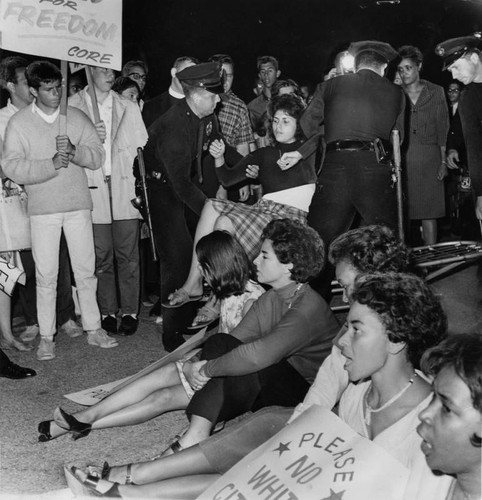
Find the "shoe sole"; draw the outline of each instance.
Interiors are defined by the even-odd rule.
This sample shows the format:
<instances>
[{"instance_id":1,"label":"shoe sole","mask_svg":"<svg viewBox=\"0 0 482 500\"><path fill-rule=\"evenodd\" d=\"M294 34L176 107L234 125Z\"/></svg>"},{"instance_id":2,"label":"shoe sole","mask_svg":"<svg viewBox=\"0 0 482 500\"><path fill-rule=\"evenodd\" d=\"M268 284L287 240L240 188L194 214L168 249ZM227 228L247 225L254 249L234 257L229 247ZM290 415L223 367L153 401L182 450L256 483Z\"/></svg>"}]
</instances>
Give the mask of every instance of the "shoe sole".
<instances>
[{"instance_id":1,"label":"shoe sole","mask_svg":"<svg viewBox=\"0 0 482 500\"><path fill-rule=\"evenodd\" d=\"M92 341L88 340L88 344L90 345L97 346L101 348L111 348L116 347L118 346L118 342L115 342L107 344L103 343L99 343L98 341Z\"/></svg>"},{"instance_id":2,"label":"shoe sole","mask_svg":"<svg viewBox=\"0 0 482 500\"><path fill-rule=\"evenodd\" d=\"M54 359L56 357L54 353L53 355L48 355L38 356L37 354L36 359L40 361L45 361Z\"/></svg>"}]
</instances>

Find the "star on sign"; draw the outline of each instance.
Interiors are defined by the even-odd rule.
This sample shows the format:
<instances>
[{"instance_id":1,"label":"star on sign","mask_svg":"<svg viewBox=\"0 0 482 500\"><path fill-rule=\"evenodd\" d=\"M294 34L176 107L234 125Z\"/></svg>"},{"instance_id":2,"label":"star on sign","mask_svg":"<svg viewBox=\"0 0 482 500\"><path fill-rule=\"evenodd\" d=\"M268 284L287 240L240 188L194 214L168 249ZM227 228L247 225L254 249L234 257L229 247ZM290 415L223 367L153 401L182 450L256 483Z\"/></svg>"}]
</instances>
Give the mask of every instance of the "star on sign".
<instances>
[{"instance_id":1,"label":"star on sign","mask_svg":"<svg viewBox=\"0 0 482 500\"><path fill-rule=\"evenodd\" d=\"M279 446L272 451L278 451L280 457L285 451L289 451L289 445L292 443L290 442L286 443L282 443L280 442Z\"/></svg>"},{"instance_id":2,"label":"star on sign","mask_svg":"<svg viewBox=\"0 0 482 500\"><path fill-rule=\"evenodd\" d=\"M329 496L322 499L320 500L342 500L343 494L345 493L345 489L341 492L334 492L330 487L330 494Z\"/></svg>"}]
</instances>

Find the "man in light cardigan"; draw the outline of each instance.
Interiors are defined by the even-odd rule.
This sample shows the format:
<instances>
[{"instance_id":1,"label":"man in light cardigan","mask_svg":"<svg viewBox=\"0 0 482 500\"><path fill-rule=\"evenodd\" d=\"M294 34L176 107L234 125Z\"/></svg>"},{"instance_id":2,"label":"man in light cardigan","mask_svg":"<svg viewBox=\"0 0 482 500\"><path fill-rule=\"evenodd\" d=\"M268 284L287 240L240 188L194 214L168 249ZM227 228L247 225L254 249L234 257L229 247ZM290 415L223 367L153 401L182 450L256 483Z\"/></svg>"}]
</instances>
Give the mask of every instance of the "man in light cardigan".
<instances>
[{"instance_id":1,"label":"man in light cardigan","mask_svg":"<svg viewBox=\"0 0 482 500\"><path fill-rule=\"evenodd\" d=\"M95 256L91 214L92 202L87 183L86 169L95 170L100 168L104 159L104 151L96 130L85 114L76 109L68 108L67 131L59 133L59 110L62 75L56 66L46 61L39 61L29 65L26 71L27 82L35 101L14 115L9 121L5 136L2 166L5 174L14 181L25 186L28 196L28 211L31 223L32 249L36 270L38 317L41 339L37 353L37 360L49 360L55 358L55 344L54 339L56 318L55 309L60 235L62 228L66 238L77 287L83 327L87 334L89 344L105 348L116 347L118 342L109 337L101 327L101 320L96 298L97 280L95 276Z\"/></svg>"}]
</instances>

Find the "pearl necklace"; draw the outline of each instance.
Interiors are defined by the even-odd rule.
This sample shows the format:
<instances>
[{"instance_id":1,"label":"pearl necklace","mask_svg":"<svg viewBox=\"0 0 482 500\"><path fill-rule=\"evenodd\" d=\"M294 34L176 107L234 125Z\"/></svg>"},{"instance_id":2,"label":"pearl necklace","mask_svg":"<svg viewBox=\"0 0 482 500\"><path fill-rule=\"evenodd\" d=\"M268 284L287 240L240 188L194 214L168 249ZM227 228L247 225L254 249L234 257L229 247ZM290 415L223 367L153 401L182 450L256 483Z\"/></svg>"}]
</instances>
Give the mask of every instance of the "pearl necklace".
<instances>
[{"instance_id":1,"label":"pearl necklace","mask_svg":"<svg viewBox=\"0 0 482 500\"><path fill-rule=\"evenodd\" d=\"M368 395L372 386L371 383L369 388L365 394L365 422L368 427L371 423L371 413L378 413L384 410L390 406L402 396L410 387L414 381L418 374L415 371L412 377L411 377L406 386L405 386L396 394L389 400L384 404L378 408L374 409L369 405L368 400Z\"/></svg>"}]
</instances>

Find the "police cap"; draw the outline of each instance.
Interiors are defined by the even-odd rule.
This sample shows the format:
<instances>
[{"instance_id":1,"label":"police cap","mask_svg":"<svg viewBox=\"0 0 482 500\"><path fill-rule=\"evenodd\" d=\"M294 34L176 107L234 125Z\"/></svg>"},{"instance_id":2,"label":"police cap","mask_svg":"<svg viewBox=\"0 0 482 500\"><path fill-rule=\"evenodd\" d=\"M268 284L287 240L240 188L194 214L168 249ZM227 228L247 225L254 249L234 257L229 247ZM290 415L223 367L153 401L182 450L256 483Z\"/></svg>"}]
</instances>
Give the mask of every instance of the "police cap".
<instances>
[{"instance_id":1,"label":"police cap","mask_svg":"<svg viewBox=\"0 0 482 500\"><path fill-rule=\"evenodd\" d=\"M435 49L436 54L443 58L443 70L447 69L448 67L458 59L462 57L469 51L480 46L481 33L475 33L474 35L449 39L437 45Z\"/></svg>"},{"instance_id":2,"label":"police cap","mask_svg":"<svg viewBox=\"0 0 482 500\"><path fill-rule=\"evenodd\" d=\"M221 94L224 92L222 70L222 65L218 62L209 62L207 63L202 63L190 66L177 73L176 76L180 81L192 86L206 89L208 91L215 94Z\"/></svg>"},{"instance_id":3,"label":"police cap","mask_svg":"<svg viewBox=\"0 0 482 500\"><path fill-rule=\"evenodd\" d=\"M370 40L368 41L360 41L351 43L348 50L354 57L358 54L364 51L372 51L382 56L387 62L387 63L394 59L398 55L394 48L390 44L383 42Z\"/></svg>"}]
</instances>

